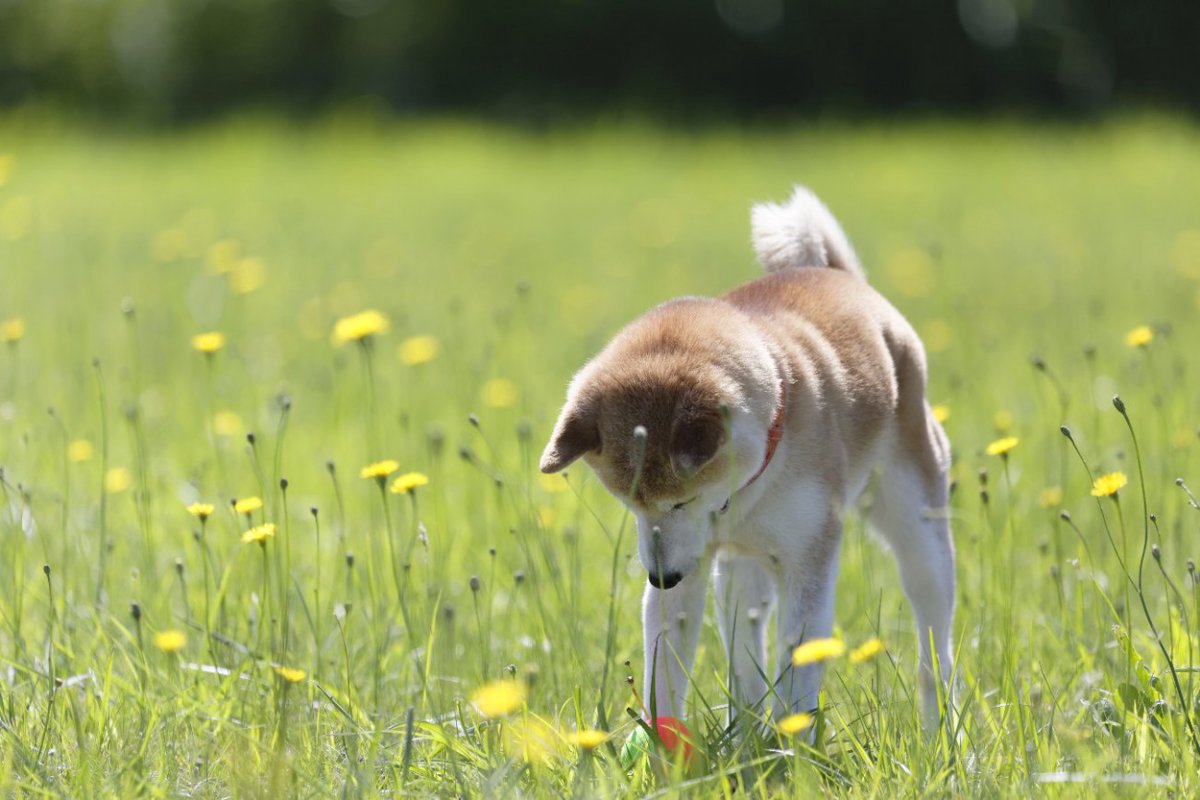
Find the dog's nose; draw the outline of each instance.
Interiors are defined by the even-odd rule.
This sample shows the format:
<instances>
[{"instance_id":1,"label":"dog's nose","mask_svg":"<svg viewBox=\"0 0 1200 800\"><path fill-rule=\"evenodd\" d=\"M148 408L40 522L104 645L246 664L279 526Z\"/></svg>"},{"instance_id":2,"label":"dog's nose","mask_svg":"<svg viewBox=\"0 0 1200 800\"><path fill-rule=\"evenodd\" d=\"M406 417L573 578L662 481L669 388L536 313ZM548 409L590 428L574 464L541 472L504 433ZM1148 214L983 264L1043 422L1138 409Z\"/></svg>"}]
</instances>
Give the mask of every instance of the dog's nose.
<instances>
[{"instance_id":1,"label":"dog's nose","mask_svg":"<svg viewBox=\"0 0 1200 800\"><path fill-rule=\"evenodd\" d=\"M680 572L650 572L648 575L648 581L652 587L664 590L669 590L678 584L684 577Z\"/></svg>"}]
</instances>

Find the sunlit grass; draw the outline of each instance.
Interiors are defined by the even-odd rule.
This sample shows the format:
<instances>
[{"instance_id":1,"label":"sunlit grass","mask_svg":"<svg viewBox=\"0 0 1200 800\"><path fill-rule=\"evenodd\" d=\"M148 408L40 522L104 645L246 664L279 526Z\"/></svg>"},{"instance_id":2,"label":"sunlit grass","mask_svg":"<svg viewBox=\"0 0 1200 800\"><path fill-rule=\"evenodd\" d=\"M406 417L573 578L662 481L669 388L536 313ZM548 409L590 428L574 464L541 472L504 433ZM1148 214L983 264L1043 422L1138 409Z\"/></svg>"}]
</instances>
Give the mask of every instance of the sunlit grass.
<instances>
[{"instance_id":1,"label":"sunlit grass","mask_svg":"<svg viewBox=\"0 0 1200 800\"><path fill-rule=\"evenodd\" d=\"M81 132L19 115L0 122L0 402L0 660L0 787L5 793L299 795L639 796L657 791L794 796L1026 795L1052 783L1071 796L1196 794L1200 595L1194 564L1200 549L1199 481L1200 131L1169 119L1132 120L1091 130L1001 125L828 126L806 131L669 133L631 126L539 136L465 124L378 125L338 118L298 131L272 121L237 121L175 136ZM547 480L535 465L570 375L625 320L674 294L715 293L758 275L748 244L748 203L785 195L791 180L813 185L844 222L876 286L905 312L929 347L931 400L955 443L953 523L958 551L957 712L939 736L920 733L915 697L916 638L890 559L852 517L844 546L835 639L802 657L828 659L822 713L727 730L726 660L712 624L705 624L686 724L696 756L618 758L641 704L625 680L639 671L641 570L631 523L583 467Z\"/></svg>"}]
</instances>

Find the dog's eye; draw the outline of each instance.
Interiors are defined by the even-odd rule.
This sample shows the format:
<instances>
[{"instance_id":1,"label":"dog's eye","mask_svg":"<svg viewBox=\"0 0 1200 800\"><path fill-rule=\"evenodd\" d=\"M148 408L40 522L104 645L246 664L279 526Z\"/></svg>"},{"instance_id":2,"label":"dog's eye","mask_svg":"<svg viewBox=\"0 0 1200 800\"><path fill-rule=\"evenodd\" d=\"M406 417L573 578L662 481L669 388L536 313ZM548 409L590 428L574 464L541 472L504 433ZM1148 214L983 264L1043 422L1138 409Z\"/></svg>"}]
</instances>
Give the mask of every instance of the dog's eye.
<instances>
[{"instance_id":1,"label":"dog's eye","mask_svg":"<svg viewBox=\"0 0 1200 800\"><path fill-rule=\"evenodd\" d=\"M679 510L683 508L698 498L694 497L689 500L677 503L672 506L672 510Z\"/></svg>"}]
</instances>

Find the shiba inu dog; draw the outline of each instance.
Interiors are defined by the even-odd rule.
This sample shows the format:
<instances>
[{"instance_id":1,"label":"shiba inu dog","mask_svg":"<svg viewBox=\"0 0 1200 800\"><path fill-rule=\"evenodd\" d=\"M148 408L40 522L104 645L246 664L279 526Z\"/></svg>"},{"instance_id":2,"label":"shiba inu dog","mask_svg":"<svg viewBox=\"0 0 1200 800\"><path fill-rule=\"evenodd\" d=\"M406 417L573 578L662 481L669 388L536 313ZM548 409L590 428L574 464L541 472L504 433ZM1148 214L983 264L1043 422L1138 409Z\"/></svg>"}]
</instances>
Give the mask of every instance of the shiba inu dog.
<instances>
[{"instance_id":1,"label":"shiba inu dog","mask_svg":"<svg viewBox=\"0 0 1200 800\"><path fill-rule=\"evenodd\" d=\"M791 653L801 642L831 636L843 519L875 476L870 522L892 549L918 628L920 701L926 722L937 723L940 684L945 687L951 668L951 630L955 593L954 551L947 516L950 443L926 402L926 358L919 338L901 314L870 286L849 241L827 208L807 189L797 187L786 204L757 204L751 213L753 246L767 275L717 298L684 297L662 304L627 326L575 376L539 466L546 474L560 471L582 456L603 483L637 517L639 557L649 575L643 603L645 674L661 715L681 717L705 604L709 574L713 575L719 629L729 656L735 705L749 710L773 703L779 716L817 708L822 664L792 665ZM777 612L777 669L767 666L767 619Z\"/></svg>"}]
</instances>

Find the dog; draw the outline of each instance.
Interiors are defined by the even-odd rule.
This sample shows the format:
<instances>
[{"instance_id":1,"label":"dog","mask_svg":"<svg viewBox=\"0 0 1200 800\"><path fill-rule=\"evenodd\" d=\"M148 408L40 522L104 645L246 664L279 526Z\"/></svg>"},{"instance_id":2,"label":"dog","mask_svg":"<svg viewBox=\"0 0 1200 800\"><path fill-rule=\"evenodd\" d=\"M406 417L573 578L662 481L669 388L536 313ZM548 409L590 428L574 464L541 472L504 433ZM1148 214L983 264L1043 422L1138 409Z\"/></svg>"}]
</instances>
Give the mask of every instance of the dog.
<instances>
[{"instance_id":1,"label":"dog","mask_svg":"<svg viewBox=\"0 0 1200 800\"><path fill-rule=\"evenodd\" d=\"M955 584L954 550L948 520L950 442L926 400L926 359L921 341L904 317L869 285L863 268L840 225L814 193L799 186L784 204L758 203L751 211L752 244L767 275L716 298L682 297L660 305L627 326L575 375L539 465L543 473L557 473L582 457L609 491L636 516L639 557L648 574L643 603L645 683L654 699L653 715L682 717L705 606L709 573L713 574L718 625L730 662L731 714L774 704L777 717L817 710L822 663L793 666L791 653L802 642L831 636L843 519L874 479L869 522L893 551L918 630L920 703L926 725L937 725L949 687ZM776 612L777 669L767 669L767 619Z\"/></svg>"}]
</instances>

